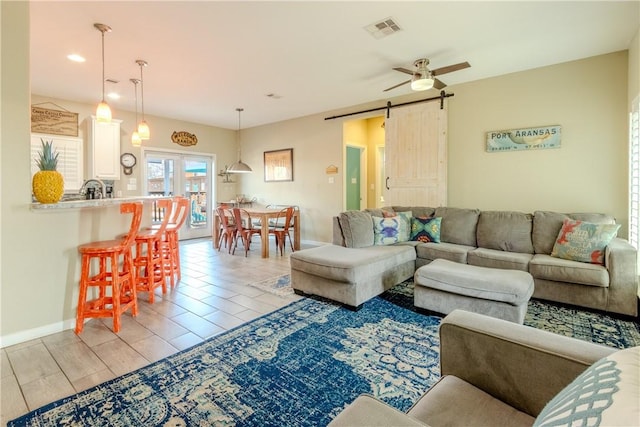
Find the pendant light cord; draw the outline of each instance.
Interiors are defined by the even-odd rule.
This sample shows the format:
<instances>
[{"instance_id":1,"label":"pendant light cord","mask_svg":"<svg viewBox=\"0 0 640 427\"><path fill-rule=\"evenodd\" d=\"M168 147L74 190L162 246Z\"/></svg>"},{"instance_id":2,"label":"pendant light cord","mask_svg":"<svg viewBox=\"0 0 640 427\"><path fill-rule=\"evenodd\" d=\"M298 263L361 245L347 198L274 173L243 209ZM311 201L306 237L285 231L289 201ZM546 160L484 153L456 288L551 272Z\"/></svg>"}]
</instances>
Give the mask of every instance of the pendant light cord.
<instances>
[{"instance_id":1,"label":"pendant light cord","mask_svg":"<svg viewBox=\"0 0 640 427\"><path fill-rule=\"evenodd\" d=\"M145 121L144 106L144 90L143 71L143 67L144 65L141 61L140 66L140 73L141 77L140 81L141 89L141 100L142 116L142 120ZM137 123L137 118L136 121Z\"/></svg>"},{"instance_id":2,"label":"pendant light cord","mask_svg":"<svg viewBox=\"0 0 640 427\"><path fill-rule=\"evenodd\" d=\"M104 30L100 30L102 34L102 102L105 102L105 63L104 42Z\"/></svg>"}]
</instances>

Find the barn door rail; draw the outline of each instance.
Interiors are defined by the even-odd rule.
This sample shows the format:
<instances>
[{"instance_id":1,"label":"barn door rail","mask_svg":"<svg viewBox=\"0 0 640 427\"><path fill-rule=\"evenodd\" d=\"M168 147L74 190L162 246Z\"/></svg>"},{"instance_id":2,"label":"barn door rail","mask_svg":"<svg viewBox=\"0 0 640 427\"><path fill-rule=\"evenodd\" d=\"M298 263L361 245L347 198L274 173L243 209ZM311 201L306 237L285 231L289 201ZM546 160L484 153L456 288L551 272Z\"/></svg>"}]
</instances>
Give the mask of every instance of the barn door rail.
<instances>
[{"instance_id":1,"label":"barn door rail","mask_svg":"<svg viewBox=\"0 0 640 427\"><path fill-rule=\"evenodd\" d=\"M331 120L335 119L354 115L383 110L387 109L386 118L389 118L390 109L403 106L425 102L429 102L439 100L440 102L440 109L444 109L444 99L455 95L452 93L447 93L443 90L441 91L439 96L418 100L406 102L394 105L388 100L386 106L382 107L374 108L360 111L327 117L323 120Z\"/></svg>"}]
</instances>

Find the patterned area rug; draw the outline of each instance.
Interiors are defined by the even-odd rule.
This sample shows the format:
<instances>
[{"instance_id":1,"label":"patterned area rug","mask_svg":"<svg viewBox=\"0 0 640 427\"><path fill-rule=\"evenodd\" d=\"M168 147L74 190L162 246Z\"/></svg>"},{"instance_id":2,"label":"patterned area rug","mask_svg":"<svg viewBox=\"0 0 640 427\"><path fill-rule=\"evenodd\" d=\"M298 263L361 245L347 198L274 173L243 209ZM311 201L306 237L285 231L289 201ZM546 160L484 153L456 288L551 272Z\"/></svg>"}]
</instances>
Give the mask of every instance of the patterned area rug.
<instances>
[{"instance_id":1,"label":"patterned area rug","mask_svg":"<svg viewBox=\"0 0 640 427\"><path fill-rule=\"evenodd\" d=\"M525 325L549 331L558 334L597 343L616 348L624 348L640 346L640 325L637 321L625 320L600 312L590 311L539 300L532 299L529 303L527 314L524 321ZM413 280L409 280L398 285L380 297L408 309L413 310Z\"/></svg>"},{"instance_id":2,"label":"patterned area rug","mask_svg":"<svg viewBox=\"0 0 640 427\"><path fill-rule=\"evenodd\" d=\"M294 293L294 292L290 285L290 276L287 274L270 278L259 282L248 284L251 286L276 295L283 296L289 295Z\"/></svg>"},{"instance_id":3,"label":"patterned area rug","mask_svg":"<svg viewBox=\"0 0 640 427\"><path fill-rule=\"evenodd\" d=\"M202 426L217 425L256 426L324 426L361 393L370 393L405 412L439 377L439 349L437 331L441 319L416 313L379 298L370 301L357 313L323 301L306 298L177 354L88 390L45 406L10 422L8 426L38 426L61 425L88 426Z\"/></svg>"},{"instance_id":4,"label":"patterned area rug","mask_svg":"<svg viewBox=\"0 0 640 427\"><path fill-rule=\"evenodd\" d=\"M531 300L528 309L524 324L529 326L563 335L597 343L616 348L626 348L640 345L640 324L633 321L620 319L606 314L539 300ZM413 280L407 280L381 296L385 299L410 310L414 310L413 301ZM252 285L269 292L284 295L292 293L289 275L283 275Z\"/></svg>"}]
</instances>

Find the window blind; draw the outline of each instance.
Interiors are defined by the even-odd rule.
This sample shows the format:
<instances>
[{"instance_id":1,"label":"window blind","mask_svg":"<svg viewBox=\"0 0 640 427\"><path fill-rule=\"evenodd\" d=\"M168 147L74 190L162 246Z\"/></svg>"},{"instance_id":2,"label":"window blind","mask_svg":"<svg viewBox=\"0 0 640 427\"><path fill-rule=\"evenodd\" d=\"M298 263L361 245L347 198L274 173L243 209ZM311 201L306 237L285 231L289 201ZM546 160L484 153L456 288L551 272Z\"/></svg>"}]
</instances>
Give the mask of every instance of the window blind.
<instances>
[{"instance_id":1,"label":"window blind","mask_svg":"<svg viewBox=\"0 0 640 427\"><path fill-rule=\"evenodd\" d=\"M640 228L640 97L636 97L632 104L632 110L630 116L630 121L629 130L630 128L629 177L629 242L637 249L639 248Z\"/></svg>"}]
</instances>

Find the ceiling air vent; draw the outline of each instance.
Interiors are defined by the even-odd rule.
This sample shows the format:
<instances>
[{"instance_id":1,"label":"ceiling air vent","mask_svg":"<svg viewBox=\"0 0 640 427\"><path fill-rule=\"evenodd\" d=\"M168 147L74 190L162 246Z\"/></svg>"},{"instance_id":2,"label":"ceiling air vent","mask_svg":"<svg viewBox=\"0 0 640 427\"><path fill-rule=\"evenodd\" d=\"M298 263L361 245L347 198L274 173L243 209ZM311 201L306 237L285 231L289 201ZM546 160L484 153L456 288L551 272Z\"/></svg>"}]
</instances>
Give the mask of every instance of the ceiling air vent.
<instances>
[{"instance_id":1,"label":"ceiling air vent","mask_svg":"<svg viewBox=\"0 0 640 427\"><path fill-rule=\"evenodd\" d=\"M379 39L390 35L401 30L401 29L394 19L389 17L377 22L376 22L365 27L365 28L374 38Z\"/></svg>"}]
</instances>

